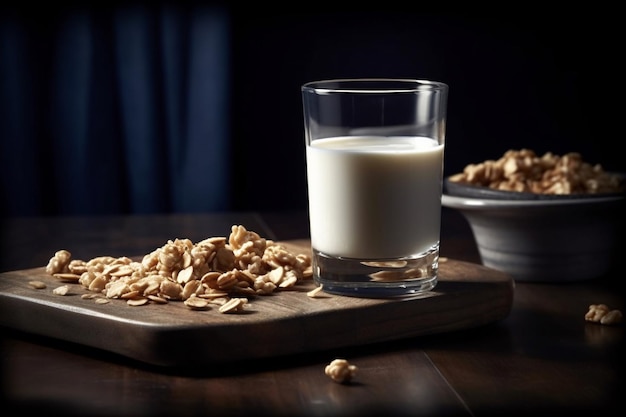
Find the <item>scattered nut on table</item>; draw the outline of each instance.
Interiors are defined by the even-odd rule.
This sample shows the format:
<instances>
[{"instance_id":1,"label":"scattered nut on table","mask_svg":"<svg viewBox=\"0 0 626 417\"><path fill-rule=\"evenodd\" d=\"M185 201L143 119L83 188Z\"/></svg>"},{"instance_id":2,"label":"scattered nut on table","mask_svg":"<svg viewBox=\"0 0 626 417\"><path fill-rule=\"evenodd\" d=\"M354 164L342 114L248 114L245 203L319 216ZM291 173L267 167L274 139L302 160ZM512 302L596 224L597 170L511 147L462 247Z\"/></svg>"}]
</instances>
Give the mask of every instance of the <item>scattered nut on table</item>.
<instances>
[{"instance_id":1,"label":"scattered nut on table","mask_svg":"<svg viewBox=\"0 0 626 417\"><path fill-rule=\"evenodd\" d=\"M613 309L609 308L606 304L593 304L589 306L589 310L585 315L585 320L590 322L599 323L605 325L612 325L620 323L622 320L622 312L617 309Z\"/></svg>"},{"instance_id":2,"label":"scattered nut on table","mask_svg":"<svg viewBox=\"0 0 626 417\"><path fill-rule=\"evenodd\" d=\"M320 293L323 289L323 285L320 285L318 286L312 290L308 291L307 294L308 297L313 298L318 297Z\"/></svg>"},{"instance_id":3,"label":"scattered nut on table","mask_svg":"<svg viewBox=\"0 0 626 417\"><path fill-rule=\"evenodd\" d=\"M58 287L53 290L53 294L58 295L64 296L68 294L69 292L69 286L67 285L63 285Z\"/></svg>"},{"instance_id":4,"label":"scattered nut on table","mask_svg":"<svg viewBox=\"0 0 626 417\"><path fill-rule=\"evenodd\" d=\"M351 364L345 359L334 359L330 364L325 367L325 374L336 382L341 383L347 383L351 381L355 376L359 368L355 365Z\"/></svg>"}]
</instances>

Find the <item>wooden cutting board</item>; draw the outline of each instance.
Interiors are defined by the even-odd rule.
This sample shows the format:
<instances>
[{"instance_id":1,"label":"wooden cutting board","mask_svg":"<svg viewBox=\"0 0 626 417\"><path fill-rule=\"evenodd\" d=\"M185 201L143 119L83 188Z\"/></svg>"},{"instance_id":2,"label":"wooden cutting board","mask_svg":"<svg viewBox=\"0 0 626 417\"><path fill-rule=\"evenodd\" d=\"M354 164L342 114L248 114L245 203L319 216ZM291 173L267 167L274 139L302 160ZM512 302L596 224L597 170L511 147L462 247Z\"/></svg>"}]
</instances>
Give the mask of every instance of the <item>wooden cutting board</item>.
<instances>
[{"instance_id":1,"label":"wooden cutting board","mask_svg":"<svg viewBox=\"0 0 626 417\"><path fill-rule=\"evenodd\" d=\"M298 285L296 289L252 298L243 312L235 314L222 314L217 311L217 306L205 311L190 310L181 302L130 307L122 300L112 300L107 304L98 304L80 296L88 292L79 284L70 284L71 292L65 296L55 295L51 291L62 283L45 273L45 267L0 273L0 325L39 335L50 337L109 351L157 366L172 367L206 366L212 364L334 349L477 327L506 318L512 308L514 280L506 274L480 265L449 259L441 263L438 285L431 291L419 297L388 299L370 299L341 296L322 293L313 299L305 294L316 286L312 280ZM311 247L307 240L280 242L295 251L309 252ZM36 290L27 283L38 279L48 285L45 289Z\"/></svg>"}]
</instances>

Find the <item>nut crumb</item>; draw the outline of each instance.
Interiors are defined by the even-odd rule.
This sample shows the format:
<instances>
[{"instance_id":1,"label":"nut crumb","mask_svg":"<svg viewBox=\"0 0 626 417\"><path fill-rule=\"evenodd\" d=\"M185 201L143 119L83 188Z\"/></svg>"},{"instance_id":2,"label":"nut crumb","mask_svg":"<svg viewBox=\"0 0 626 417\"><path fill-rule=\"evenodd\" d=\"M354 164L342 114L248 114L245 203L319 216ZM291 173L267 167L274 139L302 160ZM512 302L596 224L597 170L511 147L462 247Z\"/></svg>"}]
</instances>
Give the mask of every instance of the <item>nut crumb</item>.
<instances>
[{"instance_id":1,"label":"nut crumb","mask_svg":"<svg viewBox=\"0 0 626 417\"><path fill-rule=\"evenodd\" d=\"M149 301L150 300L146 297L139 297L135 298L131 298L127 299L127 305L132 306L139 306L147 304Z\"/></svg>"},{"instance_id":2,"label":"nut crumb","mask_svg":"<svg viewBox=\"0 0 626 417\"><path fill-rule=\"evenodd\" d=\"M29 284L32 288L37 289L44 289L47 287L45 283L41 281L30 281Z\"/></svg>"},{"instance_id":3,"label":"nut crumb","mask_svg":"<svg viewBox=\"0 0 626 417\"><path fill-rule=\"evenodd\" d=\"M325 374L329 377L336 382L344 384L350 382L355 376L358 369L356 365L352 365L345 359L334 359L330 364L325 367Z\"/></svg>"},{"instance_id":4,"label":"nut crumb","mask_svg":"<svg viewBox=\"0 0 626 417\"><path fill-rule=\"evenodd\" d=\"M88 294L83 294L81 295L81 299L92 299L100 297L98 294L92 293L86 293Z\"/></svg>"},{"instance_id":5,"label":"nut crumb","mask_svg":"<svg viewBox=\"0 0 626 417\"><path fill-rule=\"evenodd\" d=\"M194 295L185 300L184 303L189 309L196 310L200 310L207 309L209 304L209 301L203 298L198 297Z\"/></svg>"},{"instance_id":6,"label":"nut crumb","mask_svg":"<svg viewBox=\"0 0 626 417\"><path fill-rule=\"evenodd\" d=\"M307 291L307 296L312 298L316 298L323 289L323 285L319 285L319 286L312 290L308 292Z\"/></svg>"},{"instance_id":7,"label":"nut crumb","mask_svg":"<svg viewBox=\"0 0 626 417\"><path fill-rule=\"evenodd\" d=\"M69 291L69 286L67 285L63 285L58 287L53 290L53 294L63 296L67 295Z\"/></svg>"},{"instance_id":8,"label":"nut crumb","mask_svg":"<svg viewBox=\"0 0 626 417\"><path fill-rule=\"evenodd\" d=\"M76 282L80 279L80 275L71 273L53 273L52 276L62 281L69 281Z\"/></svg>"}]
</instances>

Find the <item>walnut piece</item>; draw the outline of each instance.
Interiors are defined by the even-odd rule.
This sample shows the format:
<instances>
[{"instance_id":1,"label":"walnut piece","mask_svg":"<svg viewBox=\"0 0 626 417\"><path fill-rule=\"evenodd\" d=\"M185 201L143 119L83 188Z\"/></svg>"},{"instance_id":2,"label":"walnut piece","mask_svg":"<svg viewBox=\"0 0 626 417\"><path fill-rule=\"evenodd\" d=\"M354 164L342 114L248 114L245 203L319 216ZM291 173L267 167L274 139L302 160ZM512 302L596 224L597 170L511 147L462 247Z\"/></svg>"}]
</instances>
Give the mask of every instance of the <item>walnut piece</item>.
<instances>
[{"instance_id":1,"label":"walnut piece","mask_svg":"<svg viewBox=\"0 0 626 417\"><path fill-rule=\"evenodd\" d=\"M69 266L71 257L71 253L66 250L58 250L55 254L49 261L48 265L46 267L46 272L51 275L59 273L64 273L69 272Z\"/></svg>"},{"instance_id":2,"label":"walnut piece","mask_svg":"<svg viewBox=\"0 0 626 417\"><path fill-rule=\"evenodd\" d=\"M62 285L53 289L53 294L58 295L64 296L68 294L70 289L68 285Z\"/></svg>"},{"instance_id":3,"label":"walnut piece","mask_svg":"<svg viewBox=\"0 0 626 417\"><path fill-rule=\"evenodd\" d=\"M622 312L617 309L611 309L605 304L593 304L589 306L589 310L585 315L585 320L590 322L599 323L605 325L612 325L620 323L622 319Z\"/></svg>"},{"instance_id":4,"label":"walnut piece","mask_svg":"<svg viewBox=\"0 0 626 417\"><path fill-rule=\"evenodd\" d=\"M336 382L341 383L347 383L351 381L355 376L358 369L356 365L352 365L345 359L335 359L329 364L325 368L325 374L329 377Z\"/></svg>"}]
</instances>

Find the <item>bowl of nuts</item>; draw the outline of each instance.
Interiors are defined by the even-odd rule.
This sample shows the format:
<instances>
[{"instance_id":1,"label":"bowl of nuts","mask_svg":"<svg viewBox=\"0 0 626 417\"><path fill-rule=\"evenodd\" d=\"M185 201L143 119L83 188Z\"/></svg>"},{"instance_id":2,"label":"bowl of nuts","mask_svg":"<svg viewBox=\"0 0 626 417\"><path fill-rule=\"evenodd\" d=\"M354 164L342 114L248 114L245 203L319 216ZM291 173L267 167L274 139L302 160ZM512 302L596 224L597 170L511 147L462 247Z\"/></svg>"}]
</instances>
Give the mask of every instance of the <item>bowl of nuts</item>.
<instances>
[{"instance_id":1,"label":"bowl of nuts","mask_svg":"<svg viewBox=\"0 0 626 417\"><path fill-rule=\"evenodd\" d=\"M593 165L587 162L577 153L558 155L547 153L540 155L528 149L506 151L501 158L467 165L462 172L445 178L442 205L459 211L466 219L473 233L482 262L486 266L509 273L517 281L554 282L569 282L599 278L607 274L614 266L619 247L624 243L626 196L626 174L605 171L599 164Z\"/></svg>"}]
</instances>

